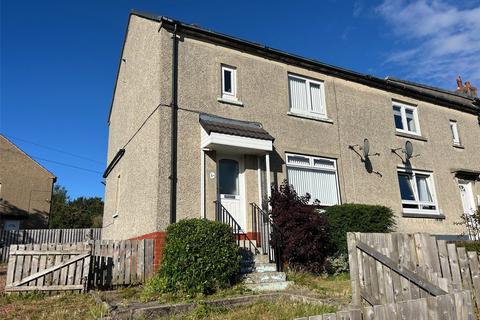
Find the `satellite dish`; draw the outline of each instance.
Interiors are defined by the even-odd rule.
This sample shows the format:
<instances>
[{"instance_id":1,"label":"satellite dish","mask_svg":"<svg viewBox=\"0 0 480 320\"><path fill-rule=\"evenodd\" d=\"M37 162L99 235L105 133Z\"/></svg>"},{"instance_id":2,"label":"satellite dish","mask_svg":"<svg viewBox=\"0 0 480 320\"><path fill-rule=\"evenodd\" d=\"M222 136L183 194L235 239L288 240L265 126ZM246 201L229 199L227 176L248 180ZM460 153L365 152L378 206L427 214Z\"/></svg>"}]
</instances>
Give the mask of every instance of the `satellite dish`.
<instances>
[{"instance_id":1,"label":"satellite dish","mask_svg":"<svg viewBox=\"0 0 480 320\"><path fill-rule=\"evenodd\" d=\"M411 158L413 154L413 146L411 142L410 141L406 141L405 146L405 153L407 157L407 159Z\"/></svg>"},{"instance_id":2,"label":"satellite dish","mask_svg":"<svg viewBox=\"0 0 480 320\"><path fill-rule=\"evenodd\" d=\"M364 140L363 149L363 154L366 159L369 155L370 147L369 141L366 137Z\"/></svg>"}]
</instances>

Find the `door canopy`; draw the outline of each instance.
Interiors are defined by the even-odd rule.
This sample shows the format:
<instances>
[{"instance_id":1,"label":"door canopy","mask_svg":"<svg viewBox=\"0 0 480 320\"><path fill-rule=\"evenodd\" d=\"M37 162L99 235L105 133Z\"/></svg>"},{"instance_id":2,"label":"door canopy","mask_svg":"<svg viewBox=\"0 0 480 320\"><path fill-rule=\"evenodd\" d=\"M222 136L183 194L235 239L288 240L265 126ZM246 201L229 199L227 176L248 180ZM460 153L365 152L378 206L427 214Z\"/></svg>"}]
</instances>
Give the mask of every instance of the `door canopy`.
<instances>
[{"instance_id":1,"label":"door canopy","mask_svg":"<svg viewBox=\"0 0 480 320\"><path fill-rule=\"evenodd\" d=\"M264 154L267 152L272 151L274 138L264 129L260 123L236 120L205 114L200 114L199 121L202 128L202 132L201 147L213 150L225 152L231 152L249 154Z\"/></svg>"}]
</instances>

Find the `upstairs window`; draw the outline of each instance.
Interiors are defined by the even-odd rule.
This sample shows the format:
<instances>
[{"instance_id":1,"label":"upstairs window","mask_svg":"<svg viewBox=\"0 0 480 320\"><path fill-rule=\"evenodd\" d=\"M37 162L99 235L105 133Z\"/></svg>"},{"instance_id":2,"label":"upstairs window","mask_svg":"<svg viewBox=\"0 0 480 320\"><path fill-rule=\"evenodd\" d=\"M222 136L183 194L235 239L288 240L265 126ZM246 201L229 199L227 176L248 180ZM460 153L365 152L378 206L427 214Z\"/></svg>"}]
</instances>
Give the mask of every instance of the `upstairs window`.
<instances>
[{"instance_id":1,"label":"upstairs window","mask_svg":"<svg viewBox=\"0 0 480 320\"><path fill-rule=\"evenodd\" d=\"M288 75L289 89L290 104L289 111L294 114L325 118L327 117L325 104L324 83L301 77L292 75Z\"/></svg>"},{"instance_id":2,"label":"upstairs window","mask_svg":"<svg viewBox=\"0 0 480 320\"><path fill-rule=\"evenodd\" d=\"M434 187L433 177L431 173L412 170L399 169L397 173L398 174L398 178L403 210L406 213L438 213L438 209Z\"/></svg>"},{"instance_id":3,"label":"upstairs window","mask_svg":"<svg viewBox=\"0 0 480 320\"><path fill-rule=\"evenodd\" d=\"M462 144L461 143L458 130L457 122L454 120L450 120L450 123L449 123L452 135L453 143L453 144L458 146Z\"/></svg>"},{"instance_id":4,"label":"upstairs window","mask_svg":"<svg viewBox=\"0 0 480 320\"><path fill-rule=\"evenodd\" d=\"M319 200L321 205L326 206L334 205L339 203L339 194L337 174L336 161L332 159L321 158L303 155L291 154L287 154L287 178L289 183L293 185L297 194L303 196L308 193L311 197L310 201L312 204L315 200Z\"/></svg>"},{"instance_id":5,"label":"upstairs window","mask_svg":"<svg viewBox=\"0 0 480 320\"><path fill-rule=\"evenodd\" d=\"M222 98L225 99L237 100L236 93L236 69L231 67L226 66L222 66L221 68L222 78Z\"/></svg>"},{"instance_id":6,"label":"upstairs window","mask_svg":"<svg viewBox=\"0 0 480 320\"><path fill-rule=\"evenodd\" d=\"M420 131L417 112L417 107L398 102L393 102L393 109L394 121L396 129L399 132L409 133L413 134L420 135Z\"/></svg>"}]
</instances>

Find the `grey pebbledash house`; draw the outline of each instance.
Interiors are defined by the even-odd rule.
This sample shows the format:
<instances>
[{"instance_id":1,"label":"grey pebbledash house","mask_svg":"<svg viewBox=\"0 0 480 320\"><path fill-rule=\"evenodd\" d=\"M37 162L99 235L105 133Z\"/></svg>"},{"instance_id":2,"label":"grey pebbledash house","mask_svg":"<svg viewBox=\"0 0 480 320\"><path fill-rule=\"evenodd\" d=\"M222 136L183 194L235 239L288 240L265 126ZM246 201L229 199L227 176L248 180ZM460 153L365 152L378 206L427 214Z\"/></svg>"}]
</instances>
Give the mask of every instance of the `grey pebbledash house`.
<instances>
[{"instance_id":1,"label":"grey pebbledash house","mask_svg":"<svg viewBox=\"0 0 480 320\"><path fill-rule=\"evenodd\" d=\"M109 135L103 234L105 238L156 238L161 246L167 225L184 218L234 219L240 232L249 238L254 237L255 212L265 207L271 185L281 183L286 177L300 194L309 193L326 206L349 202L387 205L395 211L399 230L407 232L425 231L435 234L459 234L465 231L462 226L455 224L463 213L471 214L478 207L480 196L479 98L393 78L382 79L333 66L160 16L133 12L129 17L108 121ZM365 157L363 147L367 140L371 151Z\"/></svg>"}]
</instances>

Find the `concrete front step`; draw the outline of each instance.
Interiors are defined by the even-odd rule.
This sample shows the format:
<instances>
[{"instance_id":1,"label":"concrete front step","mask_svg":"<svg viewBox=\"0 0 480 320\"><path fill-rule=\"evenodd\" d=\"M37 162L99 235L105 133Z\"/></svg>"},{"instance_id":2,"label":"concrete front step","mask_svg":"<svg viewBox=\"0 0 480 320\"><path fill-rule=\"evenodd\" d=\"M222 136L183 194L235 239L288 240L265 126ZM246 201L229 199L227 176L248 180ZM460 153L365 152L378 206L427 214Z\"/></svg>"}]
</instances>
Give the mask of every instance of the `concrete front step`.
<instances>
[{"instance_id":1,"label":"concrete front step","mask_svg":"<svg viewBox=\"0 0 480 320\"><path fill-rule=\"evenodd\" d=\"M258 254L254 256L254 259L255 263L268 263L270 262L269 257L268 255Z\"/></svg>"},{"instance_id":2,"label":"concrete front step","mask_svg":"<svg viewBox=\"0 0 480 320\"><path fill-rule=\"evenodd\" d=\"M287 289L294 282L290 281L278 281L280 282L259 283L245 284L245 287L253 291L278 291Z\"/></svg>"},{"instance_id":3,"label":"concrete front step","mask_svg":"<svg viewBox=\"0 0 480 320\"><path fill-rule=\"evenodd\" d=\"M286 274L282 272L278 272L274 271L276 272L257 272L251 273L246 275L244 282L245 283L262 283L281 282L286 281Z\"/></svg>"},{"instance_id":4,"label":"concrete front step","mask_svg":"<svg viewBox=\"0 0 480 320\"><path fill-rule=\"evenodd\" d=\"M254 269L255 272L260 272L258 273L265 272L270 272L277 271L276 264L272 263L256 263Z\"/></svg>"}]
</instances>

